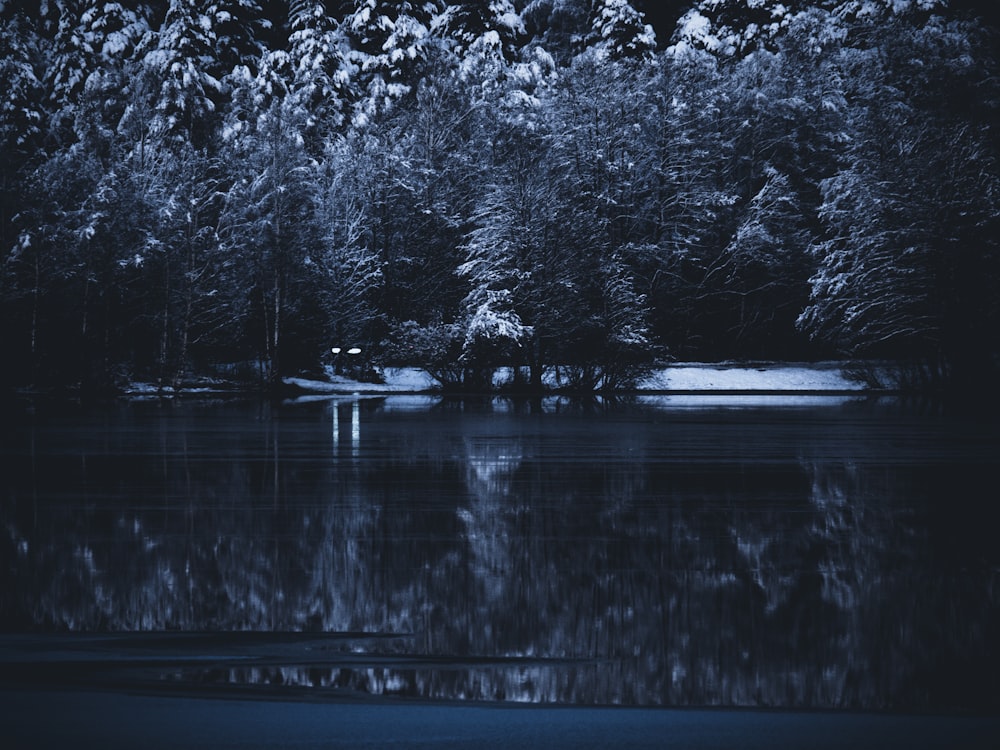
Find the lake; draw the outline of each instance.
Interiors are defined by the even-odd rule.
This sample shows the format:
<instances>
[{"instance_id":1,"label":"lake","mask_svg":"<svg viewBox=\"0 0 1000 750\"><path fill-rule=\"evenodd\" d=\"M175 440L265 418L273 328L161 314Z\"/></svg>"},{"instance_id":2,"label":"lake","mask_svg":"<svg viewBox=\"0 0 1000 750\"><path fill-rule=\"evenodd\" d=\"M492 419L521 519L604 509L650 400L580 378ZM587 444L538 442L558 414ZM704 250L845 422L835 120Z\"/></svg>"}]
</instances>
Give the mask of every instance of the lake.
<instances>
[{"instance_id":1,"label":"lake","mask_svg":"<svg viewBox=\"0 0 1000 750\"><path fill-rule=\"evenodd\" d=\"M332 700L411 699L590 706L828 709L956 715L1000 713L1000 545L996 544L1000 427L994 417L884 399L647 396L611 401L468 399L392 396L268 402L252 400L148 400L91 406L35 401L13 409L3 427L0 655L6 684L70 690L83 686Z\"/></svg>"}]
</instances>

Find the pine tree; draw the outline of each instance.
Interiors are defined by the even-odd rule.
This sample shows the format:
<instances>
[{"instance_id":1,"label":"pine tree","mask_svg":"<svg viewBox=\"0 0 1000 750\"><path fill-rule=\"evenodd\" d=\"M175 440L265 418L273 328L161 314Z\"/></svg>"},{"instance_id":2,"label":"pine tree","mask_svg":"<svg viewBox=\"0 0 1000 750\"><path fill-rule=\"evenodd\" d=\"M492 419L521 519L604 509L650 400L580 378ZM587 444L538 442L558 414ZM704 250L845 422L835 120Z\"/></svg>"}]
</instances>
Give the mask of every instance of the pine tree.
<instances>
[{"instance_id":1,"label":"pine tree","mask_svg":"<svg viewBox=\"0 0 1000 750\"><path fill-rule=\"evenodd\" d=\"M78 99L83 90L87 78L94 65L95 54L91 40L85 34L81 23L82 3L65 4L60 14L56 33L53 42L51 59L46 74L46 86L49 91L49 96L56 109L60 109L64 104Z\"/></svg>"},{"instance_id":2,"label":"pine tree","mask_svg":"<svg viewBox=\"0 0 1000 750\"><path fill-rule=\"evenodd\" d=\"M316 174L317 164L307 151L303 134L306 114L291 101L291 97L275 91L276 85L268 83L269 64L263 64L256 78L245 67L233 93L233 103L224 129L225 201L219 220L220 247L234 259L229 271L232 278L225 291L234 296L231 307L241 326L248 332L251 346L263 364L265 381L273 384L291 368L302 366L297 342L303 335L320 336L321 330L296 327L296 312L307 309L315 298L308 270L318 252L319 229L315 220L319 195Z\"/></svg>"},{"instance_id":3,"label":"pine tree","mask_svg":"<svg viewBox=\"0 0 1000 750\"><path fill-rule=\"evenodd\" d=\"M43 127L44 119L42 82L36 72L36 64L41 59L38 39L31 25L24 17L16 17L0 26L0 87L6 93L0 102L0 154L5 188L14 177L20 160L32 154ZM5 197L3 215L10 204Z\"/></svg>"},{"instance_id":4,"label":"pine tree","mask_svg":"<svg viewBox=\"0 0 1000 750\"><path fill-rule=\"evenodd\" d=\"M162 26L142 51L145 73L156 86L155 107L157 118L154 128L157 134L180 141L188 140L200 146L207 143L217 123L219 107L224 100L224 88L221 78L228 72L223 68L217 55L218 38L215 29L215 20L204 3L199 0L171 0Z\"/></svg>"},{"instance_id":5,"label":"pine tree","mask_svg":"<svg viewBox=\"0 0 1000 750\"><path fill-rule=\"evenodd\" d=\"M0 90L6 92L0 103L0 251L5 259L0 281L0 313L5 321L0 341L12 365L9 375L12 383L17 378L28 381L31 372L17 371L34 363L38 344L38 315L41 297L42 262L36 227L14 218L23 215L30 196L27 184L28 168L39 147L44 126L43 87L35 68L41 57L37 32L24 16L16 15L0 24Z\"/></svg>"},{"instance_id":6,"label":"pine tree","mask_svg":"<svg viewBox=\"0 0 1000 750\"><path fill-rule=\"evenodd\" d=\"M370 207L366 198L371 177L362 143L355 137L333 139L327 148L325 161L318 167L317 180L319 194L317 223L321 230L314 262L309 268L316 282L316 296L325 343L341 345L358 344L369 350L385 330L378 301L383 285L383 265L376 248L369 242L368 224Z\"/></svg>"},{"instance_id":7,"label":"pine tree","mask_svg":"<svg viewBox=\"0 0 1000 750\"><path fill-rule=\"evenodd\" d=\"M605 56L617 60L647 56L653 53L656 47L655 33L651 25L645 22L642 14L634 8L628 0L595 0L592 11L592 41Z\"/></svg>"},{"instance_id":8,"label":"pine tree","mask_svg":"<svg viewBox=\"0 0 1000 750\"><path fill-rule=\"evenodd\" d=\"M929 364L945 376L974 383L994 372L995 338L991 333L1000 322L1000 252L995 241L1000 191L1000 158L996 146L996 62L972 24L934 19L917 27L899 19L877 30L877 43L867 50L848 50L841 58L848 67L846 99L853 103L849 144L838 172L821 183L823 202L819 211L827 232L814 248L821 266L812 279L812 297L798 322L815 337L829 342L850 355L888 357Z\"/></svg>"},{"instance_id":9,"label":"pine tree","mask_svg":"<svg viewBox=\"0 0 1000 750\"><path fill-rule=\"evenodd\" d=\"M514 60L518 48L525 40L526 33L524 23L511 0L470 0L449 5L434 26L442 27L445 34L456 42L456 53L463 56L476 46L485 46L497 49L501 55L509 61Z\"/></svg>"},{"instance_id":10,"label":"pine tree","mask_svg":"<svg viewBox=\"0 0 1000 750\"><path fill-rule=\"evenodd\" d=\"M352 46L352 61L358 70L360 98L355 107L354 121L363 126L374 116L390 107L392 103L413 90L429 52L431 24L440 9L435 2L413 2L409 0L355 0L353 11L344 18L344 25Z\"/></svg>"},{"instance_id":11,"label":"pine tree","mask_svg":"<svg viewBox=\"0 0 1000 750\"><path fill-rule=\"evenodd\" d=\"M204 12L206 18L211 19L217 47L216 55L221 78L229 74L239 65L253 65L265 50L260 37L271 27L272 22L264 16L260 0L210 0Z\"/></svg>"},{"instance_id":12,"label":"pine tree","mask_svg":"<svg viewBox=\"0 0 1000 750\"><path fill-rule=\"evenodd\" d=\"M697 48L725 58L745 56L758 49L775 49L777 40L785 34L797 17L817 11L823 11L831 21L852 23L857 21L867 25L872 25L906 17L920 23L933 13L948 6L945 0L700 0L680 20L674 36L674 49Z\"/></svg>"},{"instance_id":13,"label":"pine tree","mask_svg":"<svg viewBox=\"0 0 1000 750\"><path fill-rule=\"evenodd\" d=\"M311 143L310 148L317 152L321 149L323 139L341 128L345 122L354 98L353 85L356 72L350 61L349 43L340 26L326 12L323 2L301 3L297 6L292 22L292 33L289 40L289 60L292 70L291 90L294 106L300 109L305 118L305 135Z\"/></svg>"},{"instance_id":14,"label":"pine tree","mask_svg":"<svg viewBox=\"0 0 1000 750\"><path fill-rule=\"evenodd\" d=\"M584 48L591 32L590 22L591 18L592 0L529 0L521 12L529 37L535 40L561 65L568 64L572 57Z\"/></svg>"}]
</instances>

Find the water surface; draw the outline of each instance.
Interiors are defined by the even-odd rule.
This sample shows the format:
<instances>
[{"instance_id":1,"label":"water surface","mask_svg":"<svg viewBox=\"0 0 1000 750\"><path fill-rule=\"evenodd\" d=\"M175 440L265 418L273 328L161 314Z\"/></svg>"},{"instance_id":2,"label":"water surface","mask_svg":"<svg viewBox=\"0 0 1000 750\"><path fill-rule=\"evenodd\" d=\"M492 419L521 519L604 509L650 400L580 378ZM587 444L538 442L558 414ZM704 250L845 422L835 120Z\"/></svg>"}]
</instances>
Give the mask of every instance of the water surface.
<instances>
[{"instance_id":1,"label":"water surface","mask_svg":"<svg viewBox=\"0 0 1000 750\"><path fill-rule=\"evenodd\" d=\"M997 714L1000 708L996 471L1000 462L1000 428L989 418L916 405L837 398L790 400L646 397L620 402L457 400L403 396L307 400L290 403L150 401L88 407L36 403L14 413L4 426L0 592L0 657L7 683L123 686L210 691L268 691L309 698L378 696L583 705L773 707Z\"/></svg>"}]
</instances>

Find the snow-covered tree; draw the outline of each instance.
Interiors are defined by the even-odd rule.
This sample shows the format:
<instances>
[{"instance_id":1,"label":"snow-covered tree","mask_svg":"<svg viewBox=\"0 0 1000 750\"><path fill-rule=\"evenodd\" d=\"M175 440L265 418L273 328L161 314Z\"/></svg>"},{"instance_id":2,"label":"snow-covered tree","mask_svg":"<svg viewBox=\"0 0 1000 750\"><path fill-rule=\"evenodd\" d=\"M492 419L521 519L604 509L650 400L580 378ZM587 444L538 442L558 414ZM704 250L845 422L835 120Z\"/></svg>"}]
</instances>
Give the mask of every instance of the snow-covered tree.
<instances>
[{"instance_id":1,"label":"snow-covered tree","mask_svg":"<svg viewBox=\"0 0 1000 750\"><path fill-rule=\"evenodd\" d=\"M600 295L601 305L595 313L598 335L597 348L585 362L590 371L589 383L601 390L613 390L634 385L638 377L647 371L654 347L649 328L649 311L645 297L637 288L634 272L621 253L616 251L602 261L600 271Z\"/></svg>"},{"instance_id":2,"label":"snow-covered tree","mask_svg":"<svg viewBox=\"0 0 1000 750\"><path fill-rule=\"evenodd\" d=\"M591 32L591 13L593 0L528 0L521 12L528 35L536 42L561 65L568 64L572 57L583 49Z\"/></svg>"},{"instance_id":3,"label":"snow-covered tree","mask_svg":"<svg viewBox=\"0 0 1000 750\"><path fill-rule=\"evenodd\" d=\"M145 33L149 32L149 11L144 8L133 9L120 3L92 0L81 14L81 26L95 54L99 55L103 63L110 64L127 60L135 50Z\"/></svg>"},{"instance_id":4,"label":"snow-covered tree","mask_svg":"<svg viewBox=\"0 0 1000 750\"><path fill-rule=\"evenodd\" d=\"M682 60L665 55L646 83L633 122L636 163L632 171L634 208L623 213L637 218L629 234L631 264L652 312L648 318L656 340L676 353L705 344L704 280L725 240L725 221L738 197L727 172L736 149L726 113L730 106L724 75L714 59L705 52L693 51Z\"/></svg>"},{"instance_id":5,"label":"snow-covered tree","mask_svg":"<svg viewBox=\"0 0 1000 750\"><path fill-rule=\"evenodd\" d=\"M229 291L240 294L248 303L241 310L242 322L263 365L265 379L270 383L298 363L296 347L304 332L318 338L323 331L300 328L295 314L309 307L315 299L308 270L319 247L319 229L315 220L320 194L316 175L317 163L307 152L303 134L306 114L291 104L288 97L260 95L276 87L277 83L259 80L269 69L264 64L256 77L245 67L233 93L233 104L224 130L228 188L219 221L220 242L237 266L239 282ZM257 108L256 102L267 102L266 109Z\"/></svg>"},{"instance_id":6,"label":"snow-covered tree","mask_svg":"<svg viewBox=\"0 0 1000 750\"><path fill-rule=\"evenodd\" d=\"M202 366L226 350L235 337L234 297L242 301L246 291L233 283L235 275L225 264L231 262L220 242L217 228L222 199L219 182L220 172L206 152L191 145L161 142L145 154L146 161L141 170L132 176L132 185L143 202L135 221L142 232L141 244L119 262L123 270L142 280L147 296L141 303L148 319L155 322L143 333L156 343L153 375L163 385L178 386L196 364Z\"/></svg>"},{"instance_id":7,"label":"snow-covered tree","mask_svg":"<svg viewBox=\"0 0 1000 750\"><path fill-rule=\"evenodd\" d=\"M561 364L575 366L580 387L608 387L624 378L630 367L645 358L647 315L645 296L637 289L634 271L635 248L648 239L648 226L641 217L649 188L650 149L643 132L650 114L649 77L640 67L609 59L599 47L578 55L545 102L553 135L547 160L559 183L560 220L564 222L563 241L573 260L575 284L582 307L574 330L566 332Z\"/></svg>"},{"instance_id":8,"label":"snow-covered tree","mask_svg":"<svg viewBox=\"0 0 1000 750\"><path fill-rule=\"evenodd\" d=\"M121 185L115 175L108 172L104 160L108 146L92 134L69 147L58 149L35 169L26 185L32 196L21 203L22 219L25 226L14 260L32 270L31 356L40 374L53 375L53 355L60 346L67 380L87 384L107 374L109 346L113 336L118 247L129 244L131 232L121 223L124 217L120 212Z\"/></svg>"},{"instance_id":9,"label":"snow-covered tree","mask_svg":"<svg viewBox=\"0 0 1000 750\"><path fill-rule=\"evenodd\" d=\"M825 11L831 23L860 21L869 26L896 18L914 16L922 18L947 6L946 0L699 0L680 20L674 35L673 51L691 48L703 49L723 58L741 57L761 48L774 49L777 40L786 33L793 21L800 15L818 10Z\"/></svg>"},{"instance_id":10,"label":"snow-covered tree","mask_svg":"<svg viewBox=\"0 0 1000 750\"><path fill-rule=\"evenodd\" d=\"M807 249L813 237L810 220L814 215L814 207L807 206L786 175L771 166L765 169L763 186L740 209L738 223L727 245L715 259L705 276L709 289L717 295L725 313L719 337L731 342L732 351L745 355L769 351L764 339L770 339L775 352L794 351L786 342L794 337L793 323L803 305L807 291L806 282L811 264Z\"/></svg>"},{"instance_id":11,"label":"snow-covered tree","mask_svg":"<svg viewBox=\"0 0 1000 750\"><path fill-rule=\"evenodd\" d=\"M471 0L464 2L449 3L443 13L433 20L433 29L456 41L456 54L463 55L477 45L495 48L508 60L513 60L519 46L525 39L525 26L512 0Z\"/></svg>"},{"instance_id":12,"label":"snow-covered tree","mask_svg":"<svg viewBox=\"0 0 1000 750\"><path fill-rule=\"evenodd\" d=\"M113 292L120 279L117 264L136 244L137 199L120 162L129 147L118 132L127 94L125 68L127 59L146 25L143 17L114 3L60 3L59 23L41 58L49 61L46 78L47 108L45 151L32 154L35 169L18 200L22 226L16 266L34 265L30 332L32 354L55 351L58 337L74 331L68 346L66 377L84 381L103 378L111 373L111 348L115 346L123 324L116 319L125 293Z\"/></svg>"},{"instance_id":13,"label":"snow-covered tree","mask_svg":"<svg viewBox=\"0 0 1000 750\"><path fill-rule=\"evenodd\" d=\"M209 0L205 10L205 17L211 21L217 49L216 56L221 77L228 75L239 65L252 65L265 51L260 37L272 24L271 20L265 17L261 2L257 0Z\"/></svg>"},{"instance_id":14,"label":"snow-covered tree","mask_svg":"<svg viewBox=\"0 0 1000 750\"><path fill-rule=\"evenodd\" d=\"M50 98L58 107L64 103L78 98L92 69L95 56L92 41L84 32L81 22L82 2L65 6L60 14L56 33L53 41L51 58L46 71L46 84Z\"/></svg>"},{"instance_id":15,"label":"snow-covered tree","mask_svg":"<svg viewBox=\"0 0 1000 750\"><path fill-rule=\"evenodd\" d=\"M459 269L459 274L467 280L470 290L463 303L466 313L464 324L463 358L473 367L492 369L505 362L512 361L519 367L524 358L515 356L515 349L530 345L536 308L540 305L532 290L532 240L537 239L529 209L525 202L531 188L530 182L521 185L497 183L481 204L475 219L478 225L470 234L466 250L468 259ZM535 380L540 384L542 367L528 359L527 364L535 366Z\"/></svg>"},{"instance_id":16,"label":"snow-covered tree","mask_svg":"<svg viewBox=\"0 0 1000 750\"><path fill-rule=\"evenodd\" d=\"M559 324L562 313L570 315L567 294L570 282L552 244L548 242L555 229L555 218L548 209L534 204L545 190L545 176L534 171L518 176L504 175L483 201L475 218L478 227L470 233L467 248L468 259L458 270L471 288L464 302L465 307L463 357L473 367L490 370L505 362L513 363L518 378L522 366L529 367L531 384L537 390L541 389L543 374L552 363L549 348L555 346L564 328Z\"/></svg>"},{"instance_id":17,"label":"snow-covered tree","mask_svg":"<svg viewBox=\"0 0 1000 750\"><path fill-rule=\"evenodd\" d=\"M22 169L35 152L44 125L43 88L35 67L39 59L38 37L25 17L16 16L0 25L0 87L5 93L0 103L0 252L7 253L14 245L14 231L11 221L22 196L19 187Z\"/></svg>"},{"instance_id":18,"label":"snow-covered tree","mask_svg":"<svg viewBox=\"0 0 1000 750\"><path fill-rule=\"evenodd\" d=\"M293 18L288 55L293 77L291 81L292 105L300 109L305 116L305 134L314 149L319 149L325 135L340 129L350 115L350 108L354 99L353 86L356 70L350 59L349 42L341 27L326 12L324 2L301 3Z\"/></svg>"},{"instance_id":19,"label":"snow-covered tree","mask_svg":"<svg viewBox=\"0 0 1000 750\"><path fill-rule=\"evenodd\" d=\"M831 65L829 50L836 49L843 36L825 36L830 30L828 14L818 11L797 16L776 42L775 52L765 48L732 63L723 91L730 104L722 125L724 137L731 145L724 172L735 199L731 209L722 215L719 254L710 256L702 290L704 295L718 294L712 315L721 340L729 340L741 356L773 346L775 356L803 345L792 324L806 301L807 280L815 265L806 250L819 229L817 211L820 200L816 185L835 171L845 123L846 102L839 81L840 70Z\"/></svg>"},{"instance_id":20,"label":"snow-covered tree","mask_svg":"<svg viewBox=\"0 0 1000 750\"><path fill-rule=\"evenodd\" d=\"M585 65L583 55L561 81L521 100L521 111L509 110L490 125L491 158L487 165L488 188L479 201L465 246L466 260L458 269L469 289L464 302L465 360L488 369L501 364L513 365L516 377L527 367L530 388L541 389L545 371L558 366L565 386L591 389L619 382L646 341L645 301L620 250L630 242L633 179L638 157L631 151L635 110L623 98L626 87L592 87L598 64Z\"/></svg>"},{"instance_id":21,"label":"snow-covered tree","mask_svg":"<svg viewBox=\"0 0 1000 750\"><path fill-rule=\"evenodd\" d=\"M958 378L982 377L993 371L990 359L996 351L991 332L1000 321L997 289L1000 282L1000 254L996 243L1000 176L995 128L996 116L995 61L985 57L988 46L970 24L937 19L918 27L899 21L883 27L878 45L844 55L851 85L846 97L853 103L849 146L840 170L821 184L823 201L820 211L827 234L814 248L821 265L812 280L812 298L799 321L812 335L829 341L850 354L929 362Z\"/></svg>"},{"instance_id":22,"label":"snow-covered tree","mask_svg":"<svg viewBox=\"0 0 1000 750\"><path fill-rule=\"evenodd\" d=\"M674 51L690 48L702 49L722 57L742 56L760 47L768 47L773 39L781 33L802 4L796 0L781 2L777 0L700 0L680 20L674 36Z\"/></svg>"},{"instance_id":23,"label":"snow-covered tree","mask_svg":"<svg viewBox=\"0 0 1000 750\"><path fill-rule=\"evenodd\" d=\"M124 105L124 92L128 85L126 69L137 46L149 29L147 19L140 11L126 8L119 3L103 2L82 2L75 12L66 11L60 22L53 44L54 57L49 69L47 84L51 106L51 137L55 142L68 143L81 137L80 131L95 127L116 127Z\"/></svg>"},{"instance_id":24,"label":"snow-covered tree","mask_svg":"<svg viewBox=\"0 0 1000 750\"><path fill-rule=\"evenodd\" d=\"M221 79L227 72L221 66L217 55L218 41L215 29L215 20L202 0L170 0L163 24L142 48L144 72L156 86L155 107L158 116L154 126L156 134L182 141L189 140L203 146L211 135L217 122L219 106L224 100L224 86Z\"/></svg>"},{"instance_id":25,"label":"snow-covered tree","mask_svg":"<svg viewBox=\"0 0 1000 750\"><path fill-rule=\"evenodd\" d=\"M343 23L352 43L352 62L357 66L361 97L356 106L355 121L362 126L378 113L386 110L393 102L411 91L418 79L420 70L429 53L432 21L440 9L435 2L421 2L417 0L354 0L353 10L345 18Z\"/></svg>"},{"instance_id":26,"label":"snow-covered tree","mask_svg":"<svg viewBox=\"0 0 1000 750\"><path fill-rule=\"evenodd\" d=\"M651 55L656 49L656 37L652 26L644 21L643 14L636 10L628 0L594 0L591 24L593 42L602 54L614 59L636 58Z\"/></svg>"},{"instance_id":27,"label":"snow-covered tree","mask_svg":"<svg viewBox=\"0 0 1000 750\"><path fill-rule=\"evenodd\" d=\"M363 146L357 142L363 135L335 139L329 145L317 176L320 193L317 210L318 246L307 270L314 279L318 305L322 312L322 327L325 344L347 345L364 344L367 348L378 339L381 320L378 302L383 283L381 259L367 241L366 227L369 207L365 203L368 173L364 168Z\"/></svg>"}]
</instances>

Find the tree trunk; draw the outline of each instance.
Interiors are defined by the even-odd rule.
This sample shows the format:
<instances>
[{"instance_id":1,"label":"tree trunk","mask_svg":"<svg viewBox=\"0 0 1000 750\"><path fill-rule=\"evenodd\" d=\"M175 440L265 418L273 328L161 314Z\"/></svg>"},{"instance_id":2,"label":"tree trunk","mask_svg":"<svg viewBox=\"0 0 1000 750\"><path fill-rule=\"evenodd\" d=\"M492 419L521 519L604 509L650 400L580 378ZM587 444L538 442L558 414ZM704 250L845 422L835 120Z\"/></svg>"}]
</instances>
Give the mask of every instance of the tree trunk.
<instances>
[{"instance_id":1,"label":"tree trunk","mask_svg":"<svg viewBox=\"0 0 1000 750\"><path fill-rule=\"evenodd\" d=\"M527 347L530 373L530 390L536 393L541 393L543 389L543 372L544 370L542 352L542 345L541 341L537 339Z\"/></svg>"},{"instance_id":2,"label":"tree trunk","mask_svg":"<svg viewBox=\"0 0 1000 750\"><path fill-rule=\"evenodd\" d=\"M279 354L280 350L281 300L281 291L279 275L276 269L274 281L273 306L272 358L272 380L276 383L280 375L280 369Z\"/></svg>"},{"instance_id":3,"label":"tree trunk","mask_svg":"<svg viewBox=\"0 0 1000 750\"><path fill-rule=\"evenodd\" d=\"M193 238L197 232L197 228L189 222L188 231L186 261L183 277L185 281L184 292L184 306L181 324L179 354L173 381L175 389L180 387L186 365L193 306L194 292L194 282L195 250Z\"/></svg>"},{"instance_id":4,"label":"tree trunk","mask_svg":"<svg viewBox=\"0 0 1000 750\"><path fill-rule=\"evenodd\" d=\"M169 259L167 259L165 266L165 279L162 318L162 323L160 347L159 362L160 367L159 384L162 388L167 375L167 358L169 347L169 334L170 316L169 312L170 302L170 276Z\"/></svg>"},{"instance_id":5,"label":"tree trunk","mask_svg":"<svg viewBox=\"0 0 1000 750\"><path fill-rule=\"evenodd\" d=\"M32 306L32 314L30 336L30 344L33 363L36 359L37 349L38 315L40 300L40 261L37 252L34 255L34 282Z\"/></svg>"},{"instance_id":6,"label":"tree trunk","mask_svg":"<svg viewBox=\"0 0 1000 750\"><path fill-rule=\"evenodd\" d=\"M264 374L265 383L270 384L273 379L273 360L271 338L270 303L266 289L261 288L261 304L263 319L263 327L264 359L266 369Z\"/></svg>"}]
</instances>

